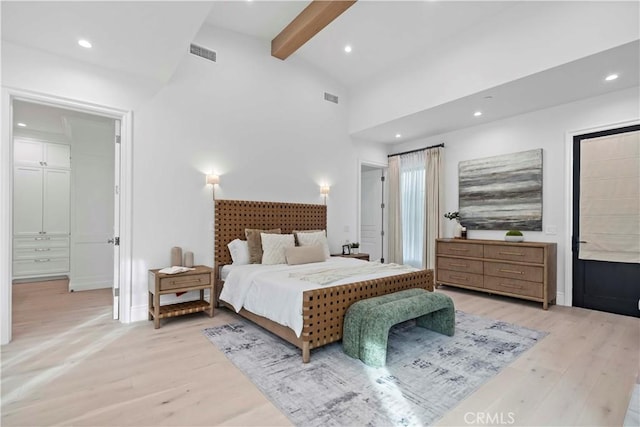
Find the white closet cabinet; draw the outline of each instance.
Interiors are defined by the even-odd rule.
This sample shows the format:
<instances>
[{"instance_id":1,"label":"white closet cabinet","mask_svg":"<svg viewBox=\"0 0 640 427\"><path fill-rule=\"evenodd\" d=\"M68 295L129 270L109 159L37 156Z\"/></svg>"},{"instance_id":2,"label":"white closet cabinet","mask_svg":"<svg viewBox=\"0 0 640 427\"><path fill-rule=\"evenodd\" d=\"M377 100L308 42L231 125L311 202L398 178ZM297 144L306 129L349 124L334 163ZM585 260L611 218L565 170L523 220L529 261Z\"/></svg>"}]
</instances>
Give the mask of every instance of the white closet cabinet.
<instances>
[{"instance_id":1,"label":"white closet cabinet","mask_svg":"<svg viewBox=\"0 0 640 427\"><path fill-rule=\"evenodd\" d=\"M55 274L68 273L70 268L69 257L70 207L70 146L61 144L16 139L14 145L13 230L13 278L22 278Z\"/></svg>"}]
</instances>

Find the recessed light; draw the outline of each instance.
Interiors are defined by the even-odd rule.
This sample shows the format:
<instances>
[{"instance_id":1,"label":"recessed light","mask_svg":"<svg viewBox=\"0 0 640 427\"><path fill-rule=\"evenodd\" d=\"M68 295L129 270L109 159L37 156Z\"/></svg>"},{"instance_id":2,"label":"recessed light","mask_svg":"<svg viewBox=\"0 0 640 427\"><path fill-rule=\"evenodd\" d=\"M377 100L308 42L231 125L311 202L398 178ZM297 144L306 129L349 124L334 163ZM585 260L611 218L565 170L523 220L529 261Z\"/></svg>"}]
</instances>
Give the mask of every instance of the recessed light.
<instances>
[{"instance_id":1,"label":"recessed light","mask_svg":"<svg viewBox=\"0 0 640 427\"><path fill-rule=\"evenodd\" d=\"M403 136L399 133L398 132L395 136L395 138L400 138Z\"/></svg>"},{"instance_id":2,"label":"recessed light","mask_svg":"<svg viewBox=\"0 0 640 427\"><path fill-rule=\"evenodd\" d=\"M18 122L17 125L19 127L27 127L27 125L26 124L22 122Z\"/></svg>"},{"instance_id":3,"label":"recessed light","mask_svg":"<svg viewBox=\"0 0 640 427\"><path fill-rule=\"evenodd\" d=\"M78 43L81 47L86 48L91 48L92 46L92 45L89 41L84 39L80 39L79 41L78 39Z\"/></svg>"},{"instance_id":4,"label":"recessed light","mask_svg":"<svg viewBox=\"0 0 640 427\"><path fill-rule=\"evenodd\" d=\"M474 117L475 116L477 117L482 115L482 112L481 111L477 111L474 113Z\"/></svg>"},{"instance_id":5,"label":"recessed light","mask_svg":"<svg viewBox=\"0 0 640 427\"><path fill-rule=\"evenodd\" d=\"M619 77L618 74L612 74L608 75L605 79L607 81L611 81L615 80Z\"/></svg>"},{"instance_id":6,"label":"recessed light","mask_svg":"<svg viewBox=\"0 0 640 427\"><path fill-rule=\"evenodd\" d=\"M350 53L352 50L352 49L351 45L346 45L344 49L344 50L346 53Z\"/></svg>"}]
</instances>

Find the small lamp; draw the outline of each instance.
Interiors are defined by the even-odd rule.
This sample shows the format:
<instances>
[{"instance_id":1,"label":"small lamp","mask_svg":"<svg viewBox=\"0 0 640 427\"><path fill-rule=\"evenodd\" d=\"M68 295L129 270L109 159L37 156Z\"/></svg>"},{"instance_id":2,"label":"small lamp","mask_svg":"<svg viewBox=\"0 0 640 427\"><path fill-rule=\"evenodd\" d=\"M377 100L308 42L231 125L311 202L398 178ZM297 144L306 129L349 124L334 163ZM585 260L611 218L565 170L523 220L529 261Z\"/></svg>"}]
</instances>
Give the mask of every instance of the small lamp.
<instances>
[{"instance_id":1,"label":"small lamp","mask_svg":"<svg viewBox=\"0 0 640 427\"><path fill-rule=\"evenodd\" d=\"M220 179L218 175L211 174L207 174L206 177L206 184L212 186L212 194L214 200L215 198L215 185L220 183Z\"/></svg>"},{"instance_id":2,"label":"small lamp","mask_svg":"<svg viewBox=\"0 0 640 427\"><path fill-rule=\"evenodd\" d=\"M327 194L328 195L330 191L330 186L328 185L323 185L321 186L320 187L320 194L324 196L324 204L326 205Z\"/></svg>"}]
</instances>

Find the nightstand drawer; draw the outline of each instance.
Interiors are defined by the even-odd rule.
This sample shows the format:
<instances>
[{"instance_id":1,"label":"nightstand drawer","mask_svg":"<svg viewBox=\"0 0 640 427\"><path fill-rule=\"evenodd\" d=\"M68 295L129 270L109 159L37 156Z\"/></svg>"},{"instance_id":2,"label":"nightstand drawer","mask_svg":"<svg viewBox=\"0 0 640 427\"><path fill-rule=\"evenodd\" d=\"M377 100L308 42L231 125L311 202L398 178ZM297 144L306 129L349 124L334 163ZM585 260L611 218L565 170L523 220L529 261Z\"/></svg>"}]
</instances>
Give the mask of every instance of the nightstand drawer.
<instances>
[{"instance_id":1,"label":"nightstand drawer","mask_svg":"<svg viewBox=\"0 0 640 427\"><path fill-rule=\"evenodd\" d=\"M480 288L484 287L483 282L483 276L480 274L475 274L445 270L437 269L437 282L456 284L465 286L476 287Z\"/></svg>"},{"instance_id":2,"label":"nightstand drawer","mask_svg":"<svg viewBox=\"0 0 640 427\"><path fill-rule=\"evenodd\" d=\"M544 272L543 267L528 266L524 265L502 263L484 262L484 274L488 276L493 276L509 278L534 282L543 282Z\"/></svg>"},{"instance_id":3,"label":"nightstand drawer","mask_svg":"<svg viewBox=\"0 0 640 427\"><path fill-rule=\"evenodd\" d=\"M483 258L483 245L479 244L465 243L459 243L437 242L437 255L448 255L457 256L472 257L476 257Z\"/></svg>"},{"instance_id":4,"label":"nightstand drawer","mask_svg":"<svg viewBox=\"0 0 640 427\"><path fill-rule=\"evenodd\" d=\"M484 257L496 259L532 263L542 264L544 259L544 248L524 247L518 247L514 245L509 246L485 245L484 248Z\"/></svg>"},{"instance_id":5,"label":"nightstand drawer","mask_svg":"<svg viewBox=\"0 0 640 427\"><path fill-rule=\"evenodd\" d=\"M160 291L174 290L184 288L189 288L189 287L206 285L210 283L210 274L199 274L197 275L193 275L178 277L172 277L164 278L160 279Z\"/></svg>"},{"instance_id":6,"label":"nightstand drawer","mask_svg":"<svg viewBox=\"0 0 640 427\"><path fill-rule=\"evenodd\" d=\"M483 262L476 260L471 260L455 258L443 257L437 257L437 269L452 270L452 271L473 273L476 274L483 274Z\"/></svg>"},{"instance_id":7,"label":"nightstand drawer","mask_svg":"<svg viewBox=\"0 0 640 427\"><path fill-rule=\"evenodd\" d=\"M543 290L542 283L536 283L513 279L493 277L485 277L484 285L486 289L511 293L524 296L528 296L538 298L543 298Z\"/></svg>"}]
</instances>

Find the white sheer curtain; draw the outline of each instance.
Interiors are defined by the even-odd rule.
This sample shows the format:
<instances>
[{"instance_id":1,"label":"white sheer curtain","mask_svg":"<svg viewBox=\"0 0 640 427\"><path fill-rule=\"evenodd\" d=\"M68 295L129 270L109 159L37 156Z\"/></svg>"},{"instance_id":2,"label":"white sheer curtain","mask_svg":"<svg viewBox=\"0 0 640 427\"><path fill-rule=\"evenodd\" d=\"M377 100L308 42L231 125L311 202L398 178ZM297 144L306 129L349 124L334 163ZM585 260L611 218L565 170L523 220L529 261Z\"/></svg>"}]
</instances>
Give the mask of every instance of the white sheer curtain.
<instances>
[{"instance_id":1,"label":"white sheer curtain","mask_svg":"<svg viewBox=\"0 0 640 427\"><path fill-rule=\"evenodd\" d=\"M389 185L389 208L388 212L389 216L388 245L388 261L391 263L403 264L402 237L402 223L400 193L400 182L399 157L395 156L389 158L389 167L388 171Z\"/></svg>"},{"instance_id":2,"label":"white sheer curtain","mask_svg":"<svg viewBox=\"0 0 640 427\"><path fill-rule=\"evenodd\" d=\"M419 268L424 267L425 205L426 190L425 185L425 169L426 159L425 150L400 156L400 193L402 224L402 247L404 263Z\"/></svg>"}]
</instances>

